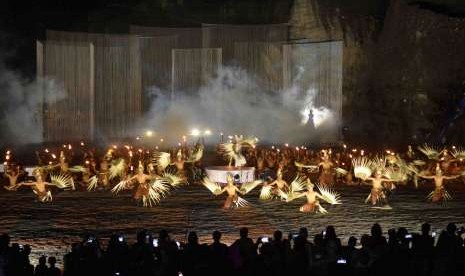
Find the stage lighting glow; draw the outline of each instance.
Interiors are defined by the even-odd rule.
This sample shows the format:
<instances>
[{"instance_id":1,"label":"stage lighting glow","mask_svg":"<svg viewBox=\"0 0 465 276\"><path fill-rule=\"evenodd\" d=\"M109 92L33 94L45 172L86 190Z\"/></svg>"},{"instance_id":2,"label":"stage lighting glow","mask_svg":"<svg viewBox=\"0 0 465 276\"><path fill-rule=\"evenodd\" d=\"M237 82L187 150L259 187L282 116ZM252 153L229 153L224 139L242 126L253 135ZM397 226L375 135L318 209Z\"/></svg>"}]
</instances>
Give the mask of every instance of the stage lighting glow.
<instances>
[{"instance_id":1,"label":"stage lighting glow","mask_svg":"<svg viewBox=\"0 0 465 276\"><path fill-rule=\"evenodd\" d=\"M331 118L331 112L329 109L325 108L312 108L312 112L311 112L313 116L312 115L313 123L314 127L317 128L319 127L326 122Z\"/></svg>"},{"instance_id":2,"label":"stage lighting glow","mask_svg":"<svg viewBox=\"0 0 465 276\"><path fill-rule=\"evenodd\" d=\"M192 129L191 131L191 135L194 136L199 136L200 134L200 130L196 129Z\"/></svg>"},{"instance_id":3,"label":"stage lighting glow","mask_svg":"<svg viewBox=\"0 0 465 276\"><path fill-rule=\"evenodd\" d=\"M147 130L145 134L148 138L149 137L153 136L153 132L149 130L148 131Z\"/></svg>"},{"instance_id":4,"label":"stage lighting glow","mask_svg":"<svg viewBox=\"0 0 465 276\"><path fill-rule=\"evenodd\" d=\"M205 130L204 134L206 135L210 135L213 133L211 131L207 129L208 130Z\"/></svg>"}]
</instances>

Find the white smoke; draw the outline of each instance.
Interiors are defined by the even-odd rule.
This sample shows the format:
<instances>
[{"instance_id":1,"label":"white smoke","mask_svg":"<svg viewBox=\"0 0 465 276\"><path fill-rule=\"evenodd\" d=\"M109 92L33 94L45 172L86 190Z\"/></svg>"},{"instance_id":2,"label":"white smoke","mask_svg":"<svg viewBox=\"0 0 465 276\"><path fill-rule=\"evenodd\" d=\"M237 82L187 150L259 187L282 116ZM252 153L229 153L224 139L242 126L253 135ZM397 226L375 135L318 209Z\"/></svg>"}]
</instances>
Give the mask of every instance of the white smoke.
<instances>
[{"instance_id":1,"label":"white smoke","mask_svg":"<svg viewBox=\"0 0 465 276\"><path fill-rule=\"evenodd\" d=\"M151 88L149 92L154 99L148 116L141 124L139 130L146 129L152 129L167 141L177 142L193 128L202 130L207 128L217 135L221 132L226 136L235 134L254 135L267 143L304 143L324 141L330 135L334 135L334 128L338 123L334 121L331 111L324 107L315 106L314 101L317 91L309 90L302 95L302 89L297 82L290 88L284 91L262 91L255 80L248 75L245 71L235 67L227 67L219 70L216 75L205 86L200 88L197 93L189 95L180 91L175 91L172 97L170 92L161 90L156 87ZM219 136L208 138L207 142L215 143L219 142Z\"/></svg>"},{"instance_id":2,"label":"white smoke","mask_svg":"<svg viewBox=\"0 0 465 276\"><path fill-rule=\"evenodd\" d=\"M7 69L0 59L0 106L2 110L0 117L0 125L2 129L2 141L11 144L16 144L39 143L43 142L43 129L41 107L46 103L50 104L62 99L65 97L64 89L62 85L51 79L45 79L39 78L32 80L26 80L19 74Z\"/></svg>"}]
</instances>

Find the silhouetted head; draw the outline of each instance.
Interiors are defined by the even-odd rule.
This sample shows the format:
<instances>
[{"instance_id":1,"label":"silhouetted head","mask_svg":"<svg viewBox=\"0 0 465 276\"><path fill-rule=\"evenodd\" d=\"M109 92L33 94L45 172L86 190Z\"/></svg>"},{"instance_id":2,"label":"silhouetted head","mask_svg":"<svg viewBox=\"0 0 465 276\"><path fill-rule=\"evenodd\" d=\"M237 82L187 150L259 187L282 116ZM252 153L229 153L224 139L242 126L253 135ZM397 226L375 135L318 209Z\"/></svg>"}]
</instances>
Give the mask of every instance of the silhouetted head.
<instances>
[{"instance_id":1,"label":"silhouetted head","mask_svg":"<svg viewBox=\"0 0 465 276\"><path fill-rule=\"evenodd\" d=\"M219 242L222 236L222 233L219 231L214 231L212 235L213 239L215 242Z\"/></svg>"},{"instance_id":2,"label":"silhouetted head","mask_svg":"<svg viewBox=\"0 0 465 276\"><path fill-rule=\"evenodd\" d=\"M23 250L23 254L27 256L30 255L31 251L31 246L29 245L24 245Z\"/></svg>"},{"instance_id":3,"label":"silhouetted head","mask_svg":"<svg viewBox=\"0 0 465 276\"><path fill-rule=\"evenodd\" d=\"M317 246L323 246L324 242L324 238L323 234L316 234L314 237L314 244Z\"/></svg>"},{"instance_id":4,"label":"silhouetted head","mask_svg":"<svg viewBox=\"0 0 465 276\"><path fill-rule=\"evenodd\" d=\"M140 243L145 243L147 239L148 232L146 230L142 230L137 233L137 242Z\"/></svg>"},{"instance_id":5,"label":"silhouetted head","mask_svg":"<svg viewBox=\"0 0 465 276\"><path fill-rule=\"evenodd\" d=\"M191 244L198 244L198 237L196 232L194 231L193 231L189 233L188 238L188 243Z\"/></svg>"},{"instance_id":6,"label":"silhouetted head","mask_svg":"<svg viewBox=\"0 0 465 276\"><path fill-rule=\"evenodd\" d=\"M48 260L49 265L52 267L54 267L56 263L56 258L54 257L49 257Z\"/></svg>"},{"instance_id":7,"label":"silhouetted head","mask_svg":"<svg viewBox=\"0 0 465 276\"><path fill-rule=\"evenodd\" d=\"M362 235L361 239L361 243L362 247L367 247L369 245L370 239L369 235L365 234L363 235Z\"/></svg>"},{"instance_id":8,"label":"silhouetted head","mask_svg":"<svg viewBox=\"0 0 465 276\"><path fill-rule=\"evenodd\" d=\"M161 231L160 229L159 236L159 240L165 240L169 238L169 236L167 230L162 229Z\"/></svg>"},{"instance_id":9,"label":"silhouetted head","mask_svg":"<svg viewBox=\"0 0 465 276\"><path fill-rule=\"evenodd\" d=\"M248 236L248 228L246 227L244 227L240 229L240 237L243 238L247 238Z\"/></svg>"},{"instance_id":10,"label":"silhouetted head","mask_svg":"<svg viewBox=\"0 0 465 276\"><path fill-rule=\"evenodd\" d=\"M373 225L371 229L371 235L374 237L381 237L382 235L382 230L381 226L377 223L373 224Z\"/></svg>"},{"instance_id":11,"label":"silhouetted head","mask_svg":"<svg viewBox=\"0 0 465 276\"><path fill-rule=\"evenodd\" d=\"M46 262L47 260L45 255L43 255L39 257L39 265L46 265Z\"/></svg>"},{"instance_id":12,"label":"silhouetted head","mask_svg":"<svg viewBox=\"0 0 465 276\"><path fill-rule=\"evenodd\" d=\"M337 238L335 230L336 229L332 226L327 226L326 229L325 238L328 239L335 239Z\"/></svg>"},{"instance_id":13,"label":"silhouetted head","mask_svg":"<svg viewBox=\"0 0 465 276\"><path fill-rule=\"evenodd\" d=\"M306 227L303 227L299 229L299 236L305 239L309 238L308 237L308 231Z\"/></svg>"},{"instance_id":14,"label":"silhouetted head","mask_svg":"<svg viewBox=\"0 0 465 276\"><path fill-rule=\"evenodd\" d=\"M400 227L399 229L398 227L397 234L399 240L404 240L406 235L408 234L408 230L406 228L402 227Z\"/></svg>"},{"instance_id":15,"label":"silhouetted head","mask_svg":"<svg viewBox=\"0 0 465 276\"><path fill-rule=\"evenodd\" d=\"M431 229L431 225L428 223L424 223L423 225L422 223L421 230L422 234L424 235L428 235Z\"/></svg>"},{"instance_id":16,"label":"silhouetted head","mask_svg":"<svg viewBox=\"0 0 465 276\"><path fill-rule=\"evenodd\" d=\"M283 236L283 233L280 231L278 230L274 232L273 237L274 241L281 241Z\"/></svg>"},{"instance_id":17,"label":"silhouetted head","mask_svg":"<svg viewBox=\"0 0 465 276\"><path fill-rule=\"evenodd\" d=\"M357 239L353 236L351 236L348 241L348 246L351 247L355 247L357 243Z\"/></svg>"},{"instance_id":18,"label":"silhouetted head","mask_svg":"<svg viewBox=\"0 0 465 276\"><path fill-rule=\"evenodd\" d=\"M0 250L9 246L10 242L10 236L7 234L2 234L0 237Z\"/></svg>"},{"instance_id":19,"label":"silhouetted head","mask_svg":"<svg viewBox=\"0 0 465 276\"><path fill-rule=\"evenodd\" d=\"M450 223L448 224L446 229L449 234L455 234L455 233L457 229L457 227L454 223Z\"/></svg>"}]
</instances>

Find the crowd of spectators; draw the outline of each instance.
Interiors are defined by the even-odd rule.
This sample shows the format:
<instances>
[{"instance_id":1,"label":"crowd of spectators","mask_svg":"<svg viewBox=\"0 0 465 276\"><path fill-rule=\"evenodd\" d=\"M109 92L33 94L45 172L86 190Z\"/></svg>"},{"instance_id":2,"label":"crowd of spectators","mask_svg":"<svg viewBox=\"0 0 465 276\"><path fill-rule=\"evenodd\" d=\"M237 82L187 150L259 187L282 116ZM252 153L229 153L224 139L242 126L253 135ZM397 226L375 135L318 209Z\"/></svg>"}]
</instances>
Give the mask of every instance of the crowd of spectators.
<instances>
[{"instance_id":1,"label":"crowd of spectators","mask_svg":"<svg viewBox=\"0 0 465 276\"><path fill-rule=\"evenodd\" d=\"M212 244L200 244L196 232L189 232L185 245L173 240L167 231L161 230L156 237L144 230L138 233L136 242L129 245L124 236L116 234L111 237L105 251L101 246L99 240L94 236L90 235L84 238L82 242L73 244L71 251L63 257L63 270L56 267L56 257L41 256L35 268L30 262L29 257L31 250L29 245L10 244L10 237L5 234L0 237L0 276L39 275L53 276L98 275L160 275L164 276L219 275L257 276L302 275L465 275L465 254L464 241L461 236L464 229L451 223L440 233L431 232L431 226L426 223L422 225L420 233L410 233L404 228L390 229L385 237L379 224L373 224L370 235L363 235L359 241L354 237L349 237L347 245L342 245L333 226L329 226L322 232L316 233L311 240L307 228L301 228L298 233L283 237L282 231L275 231L272 237L263 236L254 241L249 237L247 228L240 228L239 239L229 246L221 242L222 235L218 230L212 233Z\"/></svg>"}]
</instances>

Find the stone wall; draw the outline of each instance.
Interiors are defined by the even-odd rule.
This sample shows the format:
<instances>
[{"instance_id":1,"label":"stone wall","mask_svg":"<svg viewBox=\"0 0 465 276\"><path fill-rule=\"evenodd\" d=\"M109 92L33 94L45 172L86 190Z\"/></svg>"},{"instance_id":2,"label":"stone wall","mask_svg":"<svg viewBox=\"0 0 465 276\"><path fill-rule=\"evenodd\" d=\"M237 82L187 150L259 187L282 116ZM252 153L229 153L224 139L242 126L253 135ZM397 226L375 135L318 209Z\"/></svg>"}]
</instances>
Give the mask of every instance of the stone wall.
<instances>
[{"instance_id":1,"label":"stone wall","mask_svg":"<svg viewBox=\"0 0 465 276\"><path fill-rule=\"evenodd\" d=\"M454 104L462 97L465 90L465 56L462 52L465 48L465 19L454 17L399 0L390 0L386 15L378 16L352 10L335 0L295 0L291 13L290 25L290 39L307 39L316 41L335 40L343 40L344 44L343 75L344 113L345 138L350 141L372 142L373 144L400 145L408 143L421 143L425 141L437 141L440 137L441 129L445 129L449 109L453 110ZM465 123L457 120L445 133L450 142L463 140L465 136L462 130Z\"/></svg>"}]
</instances>

